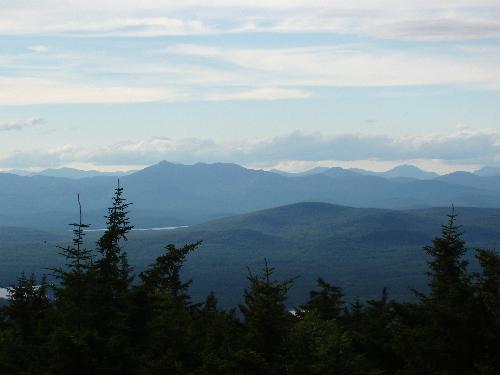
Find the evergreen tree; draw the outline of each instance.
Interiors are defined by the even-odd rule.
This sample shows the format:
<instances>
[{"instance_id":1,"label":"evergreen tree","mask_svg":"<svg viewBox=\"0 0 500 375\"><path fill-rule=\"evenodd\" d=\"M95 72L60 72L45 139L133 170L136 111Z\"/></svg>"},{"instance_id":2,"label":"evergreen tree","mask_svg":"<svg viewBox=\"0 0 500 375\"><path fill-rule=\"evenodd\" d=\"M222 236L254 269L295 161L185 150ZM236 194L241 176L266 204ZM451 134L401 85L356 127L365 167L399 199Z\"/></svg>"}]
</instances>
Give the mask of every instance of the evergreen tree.
<instances>
[{"instance_id":1,"label":"evergreen tree","mask_svg":"<svg viewBox=\"0 0 500 375\"><path fill-rule=\"evenodd\" d=\"M457 303L461 303L465 293L469 292L468 288L470 279L467 273L467 262L463 258L467 250L465 246L465 242L462 238L461 227L456 225L457 214L454 213L454 207L448 217L448 223L442 226L441 236L433 240L431 245L424 247L424 251L432 258L428 261L429 271L428 271L430 295L426 296L420 294L421 298L426 299L442 304L445 302L453 304Z\"/></svg>"},{"instance_id":2,"label":"evergreen tree","mask_svg":"<svg viewBox=\"0 0 500 375\"><path fill-rule=\"evenodd\" d=\"M107 374L122 373L129 370L132 366L133 358L127 352L131 346L130 337L128 296L130 285L132 281L131 269L128 263L126 252L122 249L121 241L127 241L127 235L133 228L128 217L128 209L130 205L123 196L123 188L118 180L111 206L106 217L107 228L97 243L97 250L100 256L93 264L89 273L89 278L91 285L91 294L89 300L90 308L92 312L92 326L95 331L95 338L91 344L102 372Z\"/></svg>"},{"instance_id":3,"label":"evergreen tree","mask_svg":"<svg viewBox=\"0 0 500 375\"><path fill-rule=\"evenodd\" d=\"M190 281L182 282L180 272L187 255L199 246L201 242L196 242L179 248L171 244L166 246L166 252L157 258L155 263L146 270L140 274L141 284L134 292L136 299L142 305L134 305L134 325L141 328L141 332L135 331L135 335L144 345L141 349L140 360L145 374L183 374L194 370L200 363L200 358L193 345L199 332L194 332L193 313L196 307L191 304L189 294L187 293Z\"/></svg>"},{"instance_id":4,"label":"evergreen tree","mask_svg":"<svg viewBox=\"0 0 500 375\"><path fill-rule=\"evenodd\" d=\"M153 265L139 275L142 282L142 286L150 293L168 293L173 297L184 301L188 301L189 297L187 293L191 281L182 282L180 273L186 257L189 253L197 249L200 245L201 241L195 243L187 244L179 248L172 244L167 245L165 254L158 257Z\"/></svg>"},{"instance_id":5,"label":"evergreen tree","mask_svg":"<svg viewBox=\"0 0 500 375\"><path fill-rule=\"evenodd\" d=\"M483 339L483 350L478 367L485 374L495 374L500 373L500 257L499 253L493 250L476 249L476 257L481 267L481 273L476 275L476 288L482 309L482 315L476 318L481 320L481 329L478 335Z\"/></svg>"},{"instance_id":6,"label":"evergreen tree","mask_svg":"<svg viewBox=\"0 0 500 375\"><path fill-rule=\"evenodd\" d=\"M286 357L287 336L293 321L293 315L287 311L285 304L288 292L293 283L293 278L280 282L271 278L275 269L269 267L267 260L260 276L249 272L248 280L250 285L244 292L245 304L239 307L245 319L245 324L247 331L248 348L265 361L266 365L265 369L261 369L262 373L279 374L286 372Z\"/></svg>"},{"instance_id":7,"label":"evergreen tree","mask_svg":"<svg viewBox=\"0 0 500 375\"><path fill-rule=\"evenodd\" d=\"M355 343L360 350L370 362L372 367L380 370L385 369L392 373L397 369L400 364L400 359L397 353L394 349L393 340L393 327L396 321L396 303L389 299L387 289L383 288L380 298L367 301L362 318L361 330L356 331L354 335L355 339Z\"/></svg>"},{"instance_id":8,"label":"evergreen tree","mask_svg":"<svg viewBox=\"0 0 500 375\"><path fill-rule=\"evenodd\" d=\"M131 203L127 203L123 195L123 187L120 186L120 182L118 179L118 184L115 190L112 205L108 210L108 214L106 218L107 227L104 233L98 241L98 251L102 257L96 263L95 268L100 277L109 285L118 289L126 289L130 283L130 269L128 265L126 252L123 251L120 245L121 240L127 241L127 234L133 229L133 225L131 225L128 216L128 209ZM114 291L109 290L110 294Z\"/></svg>"},{"instance_id":9,"label":"evergreen tree","mask_svg":"<svg viewBox=\"0 0 500 375\"><path fill-rule=\"evenodd\" d=\"M491 315L494 320L500 321L500 255L495 250L480 249L476 249L476 257L481 267L482 273L476 276L478 280L477 286L479 290L480 296L485 308Z\"/></svg>"},{"instance_id":10,"label":"evergreen tree","mask_svg":"<svg viewBox=\"0 0 500 375\"><path fill-rule=\"evenodd\" d=\"M333 319L323 319L318 310L314 309L305 312L293 326L290 333L290 343L291 351L289 355L290 369L289 373L300 375L341 375L370 374L368 363L362 354L356 351L351 335L341 321Z\"/></svg>"},{"instance_id":11,"label":"evergreen tree","mask_svg":"<svg viewBox=\"0 0 500 375\"><path fill-rule=\"evenodd\" d=\"M79 208L79 221L69 225L73 227L73 246L59 247L60 251L59 254L65 259L65 267L61 267L52 269L54 275L60 284L53 286L55 299L59 314L66 314L62 319L65 323L69 323L70 328L77 333L81 331L84 318L84 310L88 302L86 299L87 293L91 285L89 285L88 274L93 256L92 251L84 248L83 241L85 234L84 230L90 226L82 222L82 208L79 195L77 197Z\"/></svg>"},{"instance_id":12,"label":"evergreen tree","mask_svg":"<svg viewBox=\"0 0 500 375\"><path fill-rule=\"evenodd\" d=\"M399 346L404 352L405 359L408 368L413 368L416 373L423 374L431 371L437 371L461 374L469 373L475 368L482 349L481 339L478 334L480 330L480 309L475 298L470 276L467 272L467 263L463 258L467 250L462 235L460 228L456 223L456 215L453 209L448 216L448 223L442 226L441 236L434 239L431 245L424 247L424 251L430 256L428 263L429 294L416 292L421 302L419 306L415 306L405 313L404 320L408 326L402 328L398 335ZM415 348L415 342L421 343Z\"/></svg>"},{"instance_id":13,"label":"evergreen tree","mask_svg":"<svg viewBox=\"0 0 500 375\"><path fill-rule=\"evenodd\" d=\"M301 310L311 311L314 310L318 312L320 318L324 320L336 319L339 318L343 309L343 293L339 287L333 286L321 278L317 278L317 283L320 289L319 291L311 291L309 294L309 301L305 304L301 306Z\"/></svg>"},{"instance_id":14,"label":"evergreen tree","mask_svg":"<svg viewBox=\"0 0 500 375\"><path fill-rule=\"evenodd\" d=\"M46 338L51 329L50 313L51 309L51 303L47 293L49 286L44 275L38 284L33 273L29 278L23 272L17 280L17 284L9 287L9 303L4 311L10 329L2 339L1 348L4 360L0 367L8 374L36 374L39 368L43 368L47 365Z\"/></svg>"},{"instance_id":15,"label":"evergreen tree","mask_svg":"<svg viewBox=\"0 0 500 375\"><path fill-rule=\"evenodd\" d=\"M53 268L53 274L58 282L53 288L56 319L55 320L55 328L51 335L50 346L54 360L51 367L51 372L55 374L87 374L93 372L91 350L89 344L94 334L93 329L90 325L90 292L93 285L90 279L90 270L92 266L93 252L84 247L85 229L90 226L82 222L82 209L79 194L77 198L79 209L79 221L69 225L73 228L73 244L65 247L59 247L59 253L65 260L64 267Z\"/></svg>"},{"instance_id":16,"label":"evergreen tree","mask_svg":"<svg viewBox=\"0 0 500 375\"><path fill-rule=\"evenodd\" d=\"M227 311L219 307L215 295L212 291L207 297L205 301L199 309L195 310L194 328L197 333L195 346L201 355L201 361L200 366L194 373L200 375L213 374L222 375L227 374L246 373L242 370L240 361L245 348L245 343L242 339L245 333L244 328L240 321L236 317L234 309Z\"/></svg>"},{"instance_id":17,"label":"evergreen tree","mask_svg":"<svg viewBox=\"0 0 500 375\"><path fill-rule=\"evenodd\" d=\"M47 295L48 286L45 275L42 278L38 286L34 273L28 278L23 271L17 280L17 284L7 288L9 295L9 303L5 309L7 318L12 321L18 326L24 338L36 331L36 325L42 320L49 310L50 305L50 301Z\"/></svg>"}]
</instances>

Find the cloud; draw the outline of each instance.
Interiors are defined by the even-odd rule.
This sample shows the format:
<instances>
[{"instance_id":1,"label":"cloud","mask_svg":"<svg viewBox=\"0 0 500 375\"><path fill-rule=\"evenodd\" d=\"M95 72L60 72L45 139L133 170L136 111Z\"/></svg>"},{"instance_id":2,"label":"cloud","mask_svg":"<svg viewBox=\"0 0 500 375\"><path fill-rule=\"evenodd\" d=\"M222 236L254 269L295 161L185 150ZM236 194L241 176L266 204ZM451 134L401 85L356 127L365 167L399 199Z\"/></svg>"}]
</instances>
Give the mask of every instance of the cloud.
<instances>
[{"instance_id":1,"label":"cloud","mask_svg":"<svg viewBox=\"0 0 500 375\"><path fill-rule=\"evenodd\" d=\"M47 148L36 150L20 150L9 153L6 155L0 156L0 166L10 168L10 166L15 166L12 168L19 168L28 169L32 167L51 167L62 166L73 161L78 158L78 150L70 145L64 145L54 148Z\"/></svg>"},{"instance_id":2,"label":"cloud","mask_svg":"<svg viewBox=\"0 0 500 375\"><path fill-rule=\"evenodd\" d=\"M415 51L408 50L398 51L375 48L362 44L334 45L287 48L221 48L192 44L180 44L166 49L166 54L185 56L193 56L209 63L219 62L231 67L240 73L240 81L247 79L261 84L265 82L279 86L291 85L300 86L398 86L455 84L493 87L493 83L500 83L500 69L489 59L483 59L481 53L470 54L465 51L447 54L439 50ZM490 57L493 52L487 51Z\"/></svg>"},{"instance_id":3,"label":"cloud","mask_svg":"<svg viewBox=\"0 0 500 375\"><path fill-rule=\"evenodd\" d=\"M26 119L6 120L0 121L0 132L13 131L18 131L39 126L46 123L45 119L37 117Z\"/></svg>"},{"instance_id":4,"label":"cloud","mask_svg":"<svg viewBox=\"0 0 500 375\"><path fill-rule=\"evenodd\" d=\"M69 3L63 0L40 0L35 4L24 2L3 2L0 14L0 35L22 35L0 53L0 105L17 105L75 103L126 103L159 101L252 100L302 99L316 94L323 87L377 87L450 85L483 90L500 90L500 70L497 63L500 53L495 38L500 38L500 3L488 0L468 1L419 1L418 5L394 0L345 2L341 1L285 1L275 0L267 2L217 0L209 3L193 0L178 2L164 0L135 2L110 0L104 8L98 2L78 0ZM262 32L294 35L268 38L249 35L236 35ZM481 43L433 43L445 40L464 40L481 39ZM25 42L36 34L41 44L32 45L27 54ZM405 40L397 43L380 42L377 38ZM356 35L364 38L345 38L344 35ZM155 36L171 36L167 38L144 39ZM117 43L115 37L129 38ZM319 38L309 33L322 33ZM145 38L136 42L132 37Z\"/></svg>"},{"instance_id":5,"label":"cloud","mask_svg":"<svg viewBox=\"0 0 500 375\"><path fill-rule=\"evenodd\" d=\"M305 162L334 161L348 162L366 160L383 162L417 160L432 162L437 160L442 163L466 165L500 165L500 129L476 129L460 127L450 134L411 135L395 137L383 134L360 134L356 133L331 135L316 133L295 132L278 137L256 140L236 141L223 143L208 139L191 138L176 140L160 137L134 142L115 144L102 148L80 148L68 145L46 150L20 151L0 156L0 167L9 168L28 168L66 165L70 163L87 163L98 166L115 165L147 165L163 160L186 163L205 162L234 162L245 164L274 165L288 161Z\"/></svg>"},{"instance_id":6,"label":"cloud","mask_svg":"<svg viewBox=\"0 0 500 375\"><path fill-rule=\"evenodd\" d=\"M64 81L26 77L18 77L12 78L0 76L0 105L30 105L76 103L133 103L150 102L195 101L217 101L258 100L268 101L275 100L300 99L309 97L311 93L307 91L288 87L261 87L235 90L231 88L222 89L218 88L213 89L204 87L203 90L196 89L196 85L190 86L185 84L182 89L164 87L157 84L146 86L131 86L96 83L88 84L78 82ZM200 81L204 80L205 72L201 72ZM217 80L216 76L212 76L210 81ZM225 76L221 76L222 81L226 80ZM175 87L173 82L168 86ZM248 82L250 88L252 83Z\"/></svg>"},{"instance_id":7,"label":"cloud","mask_svg":"<svg viewBox=\"0 0 500 375\"><path fill-rule=\"evenodd\" d=\"M286 89L274 87L265 87L244 91L215 94L210 94L206 100L215 101L249 100L262 100L267 101L289 99L304 99L312 95L308 92L296 89Z\"/></svg>"},{"instance_id":8,"label":"cloud","mask_svg":"<svg viewBox=\"0 0 500 375\"><path fill-rule=\"evenodd\" d=\"M47 46L43 45L32 45L34 46L30 46L29 49L30 51L38 53L43 53L48 51L49 50Z\"/></svg>"},{"instance_id":9,"label":"cloud","mask_svg":"<svg viewBox=\"0 0 500 375\"><path fill-rule=\"evenodd\" d=\"M101 51L88 56L83 53L48 52L40 54L0 56L0 71L13 72L8 76L0 76L0 105L22 105L68 103L132 103L162 101L270 100L289 99L301 99L311 97L318 87L377 87L454 85L483 90L500 90L500 70L495 62L500 58L500 49L496 47L478 46L459 47L444 51L440 48L415 51L411 49L398 51L359 43L355 44L320 45L304 47L273 48L243 47L218 47L200 44L176 44L154 51L148 50L132 55L121 56L112 52Z\"/></svg>"},{"instance_id":10,"label":"cloud","mask_svg":"<svg viewBox=\"0 0 500 375\"><path fill-rule=\"evenodd\" d=\"M432 41L494 38L500 36L499 5L496 0L440 1L421 0L417 2L392 0L367 1L361 0L350 2L331 0L316 2L298 0L257 2L249 0L215 0L208 2L200 0L179 1L167 0L123 1L109 0L104 8L99 2L79 0L69 2L58 0L40 0L35 3L29 2L3 1L0 19L0 35L54 35L113 36L129 37L134 36L196 35L222 33L263 32L288 33L305 32L325 32L383 38Z\"/></svg>"},{"instance_id":11,"label":"cloud","mask_svg":"<svg viewBox=\"0 0 500 375\"><path fill-rule=\"evenodd\" d=\"M181 97L181 95L170 89L158 87L140 87L117 85L105 85L65 82L48 79L43 79L28 77L0 77L0 105L25 105L42 104L65 103L123 103L165 101L177 99Z\"/></svg>"},{"instance_id":12,"label":"cloud","mask_svg":"<svg viewBox=\"0 0 500 375\"><path fill-rule=\"evenodd\" d=\"M83 53L48 52L41 54L0 56L0 70L13 73L9 76L0 76L0 105L20 105L70 103L124 103L168 101L267 100L290 99L302 99L313 95L315 89L322 87L375 87L457 85L475 89L490 90L500 90L500 70L495 62L500 58L500 49L486 46L462 47L445 50L438 48L415 51L411 49L396 51L359 43L355 44L321 45L305 47L274 48L242 47L217 47L199 44L175 44L160 50L146 51L130 56L122 56L104 51L87 56Z\"/></svg>"}]
</instances>

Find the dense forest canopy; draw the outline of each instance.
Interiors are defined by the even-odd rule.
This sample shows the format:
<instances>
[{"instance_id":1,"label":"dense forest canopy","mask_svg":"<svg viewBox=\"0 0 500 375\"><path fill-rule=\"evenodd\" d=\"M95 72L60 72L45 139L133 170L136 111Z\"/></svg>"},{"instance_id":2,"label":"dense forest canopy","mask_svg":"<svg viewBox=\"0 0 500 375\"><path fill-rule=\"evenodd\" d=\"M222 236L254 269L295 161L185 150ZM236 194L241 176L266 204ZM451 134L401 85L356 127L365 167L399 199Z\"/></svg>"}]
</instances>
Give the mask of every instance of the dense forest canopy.
<instances>
[{"instance_id":1,"label":"dense forest canopy","mask_svg":"<svg viewBox=\"0 0 500 375\"><path fill-rule=\"evenodd\" d=\"M288 307L286 300L295 279L278 280L271 265L263 259L262 271L250 270L242 304L231 310L221 309L213 292L201 304L190 297L190 281L182 278L182 269L186 256L198 248L199 242L179 246L167 245L163 254L136 278L123 246L132 227L128 215L129 205L123 195L123 188L118 185L106 217L106 230L93 248L84 242L86 224L81 219L73 225L74 243L58 249L66 264L49 270L56 282L52 283L21 273L16 284L10 287L10 302L0 312L0 373L13 374L341 374L500 374L500 255L491 249L474 249L480 268L479 272L471 272L465 259L467 249L455 212L451 212L438 237L422 250L428 255L428 292L415 290L416 302L399 302L391 298L386 289L381 290L379 299L346 301L340 288L319 277L316 288L300 306Z\"/></svg>"}]
</instances>

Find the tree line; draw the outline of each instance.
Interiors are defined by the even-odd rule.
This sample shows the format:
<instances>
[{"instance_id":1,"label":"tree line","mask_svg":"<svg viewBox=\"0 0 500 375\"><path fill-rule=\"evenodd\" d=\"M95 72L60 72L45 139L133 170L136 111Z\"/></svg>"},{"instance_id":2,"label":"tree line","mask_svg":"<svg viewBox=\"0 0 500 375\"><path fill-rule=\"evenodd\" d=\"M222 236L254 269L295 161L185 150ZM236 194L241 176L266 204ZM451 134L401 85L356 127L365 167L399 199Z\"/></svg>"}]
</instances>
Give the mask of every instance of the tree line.
<instances>
[{"instance_id":1,"label":"tree line","mask_svg":"<svg viewBox=\"0 0 500 375\"><path fill-rule=\"evenodd\" d=\"M107 217L107 229L92 250L84 244L86 224L82 223L81 208L79 221L73 224L73 244L58 249L66 264L50 270L55 282L20 274L16 284L9 288L9 303L0 311L0 374L256 374L273 375L374 374L500 374L500 256L495 250L475 249L475 255L480 267L480 272L470 272L464 257L467 249L453 211L441 229L441 235L424 248L428 258L428 291L415 291L415 302L400 302L390 299L385 288L378 299L345 303L341 289L320 278L305 304L291 308L285 303L294 279L276 280L271 266L265 262L262 270L256 273L249 271L243 302L237 309L224 309L218 306L216 296L212 293L202 302L193 301L189 294L190 281L182 280L181 270L187 255L196 250L199 242L178 247L170 244L154 263L135 277L122 245L133 227L128 218L129 203L123 198L123 188L118 184Z\"/></svg>"}]
</instances>

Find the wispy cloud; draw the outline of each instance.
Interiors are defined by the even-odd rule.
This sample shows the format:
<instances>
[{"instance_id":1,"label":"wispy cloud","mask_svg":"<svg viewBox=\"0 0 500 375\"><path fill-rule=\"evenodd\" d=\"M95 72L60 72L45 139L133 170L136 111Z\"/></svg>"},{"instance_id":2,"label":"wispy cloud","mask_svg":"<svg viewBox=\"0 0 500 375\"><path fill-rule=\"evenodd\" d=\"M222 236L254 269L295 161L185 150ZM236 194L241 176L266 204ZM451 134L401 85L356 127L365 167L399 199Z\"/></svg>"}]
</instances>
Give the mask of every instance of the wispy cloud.
<instances>
[{"instance_id":1,"label":"wispy cloud","mask_svg":"<svg viewBox=\"0 0 500 375\"><path fill-rule=\"evenodd\" d=\"M390 49L374 48L364 44L330 45L289 48L220 48L191 44L185 45L181 44L167 48L165 53L198 57L208 61L216 61L231 65L235 68L244 69L240 72L242 79L254 72L250 77L256 82L265 81L279 86L288 85L321 86L394 86L450 84L473 85L480 87L490 87L494 83L500 83L500 68L490 60L482 58L483 54L479 52L472 54L456 52L448 54L436 49L416 52L412 51L395 51Z\"/></svg>"},{"instance_id":2,"label":"wispy cloud","mask_svg":"<svg viewBox=\"0 0 500 375\"><path fill-rule=\"evenodd\" d=\"M119 56L100 52L87 57L82 53L75 54L49 51L31 58L24 55L14 56L4 56L0 62L0 67L15 74L0 76L0 105L20 105L66 103L124 103L166 101L205 101L303 99L312 96L318 87L374 87L458 85L475 89L496 90L500 89L500 70L495 61L500 58L500 50L496 48L453 48L452 52L434 48L423 51L396 51L358 43L352 44L281 48L234 47L218 47L200 44L175 44L161 50L147 51L134 55Z\"/></svg>"},{"instance_id":3,"label":"wispy cloud","mask_svg":"<svg viewBox=\"0 0 500 375\"><path fill-rule=\"evenodd\" d=\"M43 45L32 45L34 46L30 46L29 49L30 51L38 53L43 53L48 51L49 50L47 46Z\"/></svg>"},{"instance_id":4,"label":"wispy cloud","mask_svg":"<svg viewBox=\"0 0 500 375\"><path fill-rule=\"evenodd\" d=\"M179 95L174 90L158 87L141 87L113 85L99 85L95 83L87 84L88 83L58 81L49 79L43 79L28 77L0 77L0 105L25 105L42 104L65 103L128 103L141 102L164 101L178 99Z\"/></svg>"},{"instance_id":5,"label":"wispy cloud","mask_svg":"<svg viewBox=\"0 0 500 375\"><path fill-rule=\"evenodd\" d=\"M6 35L47 34L80 34L84 36L119 36L126 37L137 36L194 35L217 33L268 32L284 33L289 32L324 32L396 39L425 40L463 40L500 37L499 4L494 0L457 1L435 0L408 1L388 0L369 1L363 0L352 2L332 0L317 2L298 0L256 2L248 0L227 1L223 0L204 1L200 0L178 1L166 0L127 1L109 0L104 8L98 2L78 0L69 2L64 1L43 0L29 3L11 1L3 2L0 18L0 34Z\"/></svg>"},{"instance_id":6,"label":"wispy cloud","mask_svg":"<svg viewBox=\"0 0 500 375\"><path fill-rule=\"evenodd\" d=\"M500 51L497 46L500 35L500 4L496 0L419 1L379 0L339 1L272 0L264 2L246 0L183 1L163 0L109 0L105 7L94 1L41 0L36 2L1 1L0 36L8 36L22 44L22 48L3 49L0 58L0 105L16 105L74 103L127 103L155 101L250 100L302 99L314 96L320 87L363 87L457 85L473 89L500 90ZM276 34L271 38L260 38L261 33ZM26 40L35 36L37 41L26 45Z\"/></svg>"},{"instance_id":7,"label":"wispy cloud","mask_svg":"<svg viewBox=\"0 0 500 375\"><path fill-rule=\"evenodd\" d=\"M213 101L221 101L244 100L262 100L267 101L289 99L302 99L311 96L311 93L301 90L288 88L266 87L248 90L216 94L209 94L206 99Z\"/></svg>"},{"instance_id":8,"label":"wispy cloud","mask_svg":"<svg viewBox=\"0 0 500 375\"><path fill-rule=\"evenodd\" d=\"M23 130L29 128L33 128L46 123L45 119L38 117L26 119L4 120L0 120L0 132L13 131L18 131Z\"/></svg>"}]
</instances>

